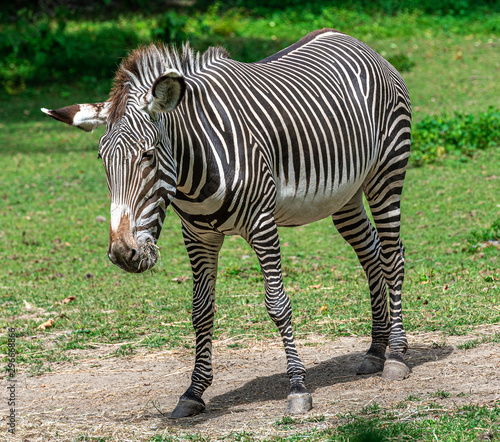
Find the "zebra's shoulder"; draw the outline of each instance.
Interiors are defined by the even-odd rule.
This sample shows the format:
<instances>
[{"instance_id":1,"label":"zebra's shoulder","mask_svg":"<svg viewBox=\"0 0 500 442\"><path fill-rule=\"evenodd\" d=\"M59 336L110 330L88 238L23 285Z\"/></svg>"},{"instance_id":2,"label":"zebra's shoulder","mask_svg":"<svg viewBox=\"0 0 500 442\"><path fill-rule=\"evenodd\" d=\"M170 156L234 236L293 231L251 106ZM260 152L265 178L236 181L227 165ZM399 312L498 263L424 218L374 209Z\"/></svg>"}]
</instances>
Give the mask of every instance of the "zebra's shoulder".
<instances>
[{"instance_id":1,"label":"zebra's shoulder","mask_svg":"<svg viewBox=\"0 0 500 442\"><path fill-rule=\"evenodd\" d=\"M323 29L314 31L308 34L301 39L297 42L278 52L255 63L256 64L268 63L277 60L286 56L315 40L333 35L343 35L347 37L347 35L341 32L331 28L323 28Z\"/></svg>"}]
</instances>

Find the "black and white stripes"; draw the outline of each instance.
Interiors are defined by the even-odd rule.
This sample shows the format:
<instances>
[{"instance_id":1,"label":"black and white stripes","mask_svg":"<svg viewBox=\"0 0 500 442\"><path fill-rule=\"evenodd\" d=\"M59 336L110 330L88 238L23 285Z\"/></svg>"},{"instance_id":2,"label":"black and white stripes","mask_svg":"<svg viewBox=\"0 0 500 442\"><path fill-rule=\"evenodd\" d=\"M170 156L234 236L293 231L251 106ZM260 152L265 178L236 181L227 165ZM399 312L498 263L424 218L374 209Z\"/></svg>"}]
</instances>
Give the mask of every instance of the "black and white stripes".
<instances>
[{"instance_id":1,"label":"black and white stripes","mask_svg":"<svg viewBox=\"0 0 500 442\"><path fill-rule=\"evenodd\" d=\"M373 315L372 344L359 370L362 374L380 371L389 379L402 379L410 373L403 359L407 344L402 322L401 292L404 270L404 255L400 236L400 199L409 152L411 111L408 92L402 78L392 66L362 42L329 28L311 33L292 46L260 62L247 64L231 60L223 49L212 48L200 56L187 46L181 51L154 45L134 51L120 66L110 101L100 107L99 119L107 114L107 128L99 147L105 165L112 202L109 255L114 262L129 271L143 271L156 263L155 243L159 236L167 204L171 204L182 221L184 238L193 271L193 323L196 333L196 361L191 384L173 414L175 418L197 413L205 407L201 396L212 380L211 354L217 257L225 235L239 234L248 241L259 259L265 283L265 304L282 336L287 357L287 370L291 383L288 412L303 412L311 407L311 398L304 385L305 369L297 353L292 335L290 302L283 288L278 226L297 226L331 216L338 230L355 250L368 277ZM363 207L363 193L369 203L376 228L372 225ZM68 111L47 111L48 114L66 123ZM384 357L389 344L389 358Z\"/></svg>"}]
</instances>

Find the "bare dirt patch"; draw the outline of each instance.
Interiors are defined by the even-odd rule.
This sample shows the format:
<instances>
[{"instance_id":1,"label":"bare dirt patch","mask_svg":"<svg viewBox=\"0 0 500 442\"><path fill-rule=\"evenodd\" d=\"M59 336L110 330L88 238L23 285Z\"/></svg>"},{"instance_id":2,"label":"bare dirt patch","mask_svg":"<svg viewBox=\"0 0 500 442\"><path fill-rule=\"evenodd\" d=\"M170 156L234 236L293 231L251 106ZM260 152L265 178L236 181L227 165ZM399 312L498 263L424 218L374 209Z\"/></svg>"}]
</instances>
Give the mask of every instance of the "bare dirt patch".
<instances>
[{"instance_id":1,"label":"bare dirt patch","mask_svg":"<svg viewBox=\"0 0 500 442\"><path fill-rule=\"evenodd\" d=\"M246 348L239 350L228 349L225 342L215 343L214 366L215 374L214 385L205 392L206 412L198 416L174 421L167 418L189 383L193 360L192 351L185 350L138 354L128 358L88 357L74 364L53 364L53 372L35 377L18 376L17 440L46 441L74 440L79 436L107 437L113 441L143 441L158 433L171 434L201 433L215 440L234 432L247 431L258 437L291 431L276 426L276 421L283 418L288 384L285 369L285 357L280 341L255 341ZM409 335L408 363L412 369L411 377L401 382L387 382L378 375L357 377L355 373L370 342L365 338L341 338L331 342L320 336L299 339L299 351L308 370L307 384L313 396L313 409L307 416L323 416L324 421L309 424L318 428L336 424L340 413L357 412L375 402L384 408L389 408L411 396L443 405L492 404L500 400L500 343L486 343L467 350L457 349L456 345L500 330L500 326L478 328L474 336L444 337L438 334ZM438 390L450 393L449 397L435 397ZM2 419L7 414L2 403Z\"/></svg>"}]
</instances>

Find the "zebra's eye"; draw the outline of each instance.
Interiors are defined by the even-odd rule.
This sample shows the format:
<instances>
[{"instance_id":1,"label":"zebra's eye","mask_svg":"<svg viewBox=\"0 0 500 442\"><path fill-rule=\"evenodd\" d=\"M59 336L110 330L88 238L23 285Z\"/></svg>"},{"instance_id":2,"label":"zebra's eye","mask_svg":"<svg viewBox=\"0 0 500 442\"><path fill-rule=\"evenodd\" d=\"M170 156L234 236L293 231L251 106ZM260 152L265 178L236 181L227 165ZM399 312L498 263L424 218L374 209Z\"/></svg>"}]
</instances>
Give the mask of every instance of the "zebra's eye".
<instances>
[{"instance_id":1,"label":"zebra's eye","mask_svg":"<svg viewBox=\"0 0 500 442\"><path fill-rule=\"evenodd\" d=\"M154 151L155 150L152 149L142 152L141 159L141 161L149 161L153 159L154 157Z\"/></svg>"}]
</instances>

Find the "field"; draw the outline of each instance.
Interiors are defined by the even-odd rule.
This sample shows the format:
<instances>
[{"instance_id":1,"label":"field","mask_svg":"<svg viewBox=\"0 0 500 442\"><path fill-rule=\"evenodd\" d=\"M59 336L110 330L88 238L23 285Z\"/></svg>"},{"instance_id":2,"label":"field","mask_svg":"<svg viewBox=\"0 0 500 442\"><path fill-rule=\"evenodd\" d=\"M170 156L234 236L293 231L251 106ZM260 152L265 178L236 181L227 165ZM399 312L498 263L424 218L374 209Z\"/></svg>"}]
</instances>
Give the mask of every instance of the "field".
<instances>
[{"instance_id":1,"label":"field","mask_svg":"<svg viewBox=\"0 0 500 442\"><path fill-rule=\"evenodd\" d=\"M264 308L262 277L254 254L241 238L228 236L221 253L216 301L218 309L215 322L216 384L207 393L208 413L177 424L164 419L188 383L195 339L191 324L191 275L177 217L169 210L159 243L162 259L152 271L141 275L125 274L107 259L109 200L102 162L96 159L100 129L89 135L52 121L39 112L40 107L56 108L75 103L101 101L107 96L110 81L87 77L78 81L31 84L15 95L3 91L0 113L1 216L0 233L0 326L4 331L1 342L6 349L7 327L16 327L19 378L31 388L21 389L17 432L28 440L153 440L303 440L473 440L500 437L499 357L500 351L500 271L498 234L500 214L500 150L487 125L479 126L477 138L494 140L487 148L458 151L436 144L437 154L421 161L411 161L402 201L402 236L406 251L406 275L404 289L404 323L410 337L411 379L388 386L378 377L355 378L353 371L362 351L367 348L370 329L370 308L365 276L353 252L328 220L297 228L280 230L286 286L294 311L294 328L301 354L305 355L317 406L303 418L283 417L286 374L278 335ZM343 9L325 8L320 12L272 12L256 18L241 10L219 11L215 9L185 18L182 29L200 49L210 43L228 45L233 57L249 61L259 59L288 45L312 29L331 26L364 40L394 63L402 72L412 97L415 131L423 134L428 126L418 126L429 115L441 115L445 125L455 111L478 116L497 104L500 96L499 15L443 16L411 12L365 15ZM135 35L137 42L147 41L153 17L100 22L95 27L142 30ZM92 25L84 20L68 21L67 34L77 36ZM51 319L53 325L41 331L38 326ZM129 411L126 401L140 398ZM268 393L279 386L278 396ZM477 360L477 368L467 365Z\"/></svg>"}]
</instances>

